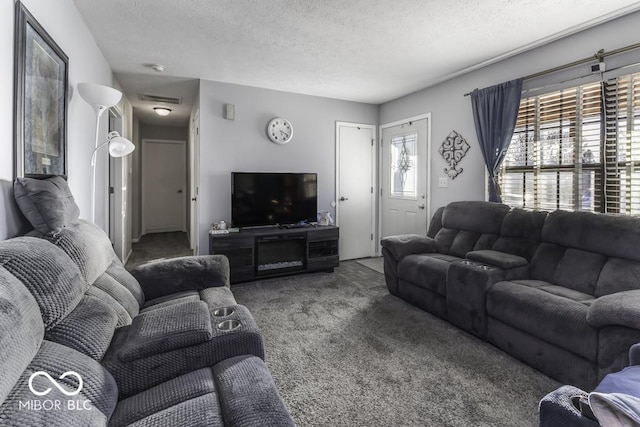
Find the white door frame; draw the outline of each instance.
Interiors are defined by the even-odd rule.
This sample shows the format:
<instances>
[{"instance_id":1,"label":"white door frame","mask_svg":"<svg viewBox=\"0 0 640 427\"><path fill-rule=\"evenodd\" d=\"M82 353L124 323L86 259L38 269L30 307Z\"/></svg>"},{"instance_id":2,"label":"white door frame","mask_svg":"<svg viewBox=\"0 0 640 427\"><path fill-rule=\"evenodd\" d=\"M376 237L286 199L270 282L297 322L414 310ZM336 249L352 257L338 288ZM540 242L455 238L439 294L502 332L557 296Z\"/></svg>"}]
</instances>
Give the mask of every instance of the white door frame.
<instances>
[{"instance_id":1,"label":"white door frame","mask_svg":"<svg viewBox=\"0 0 640 427\"><path fill-rule=\"evenodd\" d=\"M340 126L347 127L371 129L372 133L372 149L371 172L371 184L373 188L373 194L371 200L371 215L372 221L371 228L371 233L374 237L371 241L371 249L370 253L372 257L377 254L377 249L376 238L380 235L376 233L376 207L378 199L377 181L376 177L378 172L376 166L378 158L378 150L375 149L375 141L377 140L376 125L336 121L336 154L335 171L336 175L335 180L336 187L335 190L335 200L340 194ZM340 214L340 204L336 199L336 225L339 226Z\"/></svg>"},{"instance_id":2,"label":"white door frame","mask_svg":"<svg viewBox=\"0 0 640 427\"><path fill-rule=\"evenodd\" d=\"M383 129L401 125L409 122L427 119L427 169L426 174L427 178L426 189L426 222L425 226L428 230L428 225L431 218L431 172L432 160L431 137L432 132L431 127L431 113L426 113L384 124L379 126L379 133L378 156L380 160L378 165L379 169L378 178L378 182L380 190L378 194L380 201L383 196L382 192L384 188L383 181L386 177L381 176L383 168L382 163L383 159L381 154L383 145L382 134ZM378 236L382 236L382 202L379 203L378 228ZM376 246L376 250L381 254L381 247L379 243Z\"/></svg>"},{"instance_id":3,"label":"white door frame","mask_svg":"<svg viewBox=\"0 0 640 427\"><path fill-rule=\"evenodd\" d=\"M200 164L199 160L200 144L200 125L199 108L195 112L191 125L191 143L189 159L190 189L189 188L190 217L189 230L190 246L196 256L199 252L199 193L199 176Z\"/></svg>"},{"instance_id":4,"label":"white door frame","mask_svg":"<svg viewBox=\"0 0 640 427\"><path fill-rule=\"evenodd\" d=\"M161 143L180 144L184 146L186 152L187 145L186 141L182 140L152 139L144 138L141 142L141 183L142 199L141 197L142 204L141 208L142 224L142 234L147 234L146 225L146 218L145 214L146 204L146 181L145 176L146 162L145 162L147 146L148 143ZM183 193L182 225L181 223L182 232L186 232L186 174L184 177L185 188ZM185 162L185 170L187 170L186 157L183 161Z\"/></svg>"}]
</instances>

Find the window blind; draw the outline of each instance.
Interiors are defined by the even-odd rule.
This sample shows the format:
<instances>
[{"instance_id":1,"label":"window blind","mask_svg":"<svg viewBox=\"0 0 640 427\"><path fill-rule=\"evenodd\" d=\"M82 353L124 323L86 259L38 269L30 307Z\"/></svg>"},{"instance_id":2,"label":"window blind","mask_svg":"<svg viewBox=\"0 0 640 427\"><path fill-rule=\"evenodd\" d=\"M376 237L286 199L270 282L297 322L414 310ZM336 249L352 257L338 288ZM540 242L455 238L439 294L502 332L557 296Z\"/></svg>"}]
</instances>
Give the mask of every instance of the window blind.
<instances>
[{"instance_id":1,"label":"window blind","mask_svg":"<svg viewBox=\"0 0 640 427\"><path fill-rule=\"evenodd\" d=\"M640 88L640 73L603 82L593 83L522 99L511 144L501 168L499 182L504 203L528 209L553 210L582 210L600 212L640 213Z\"/></svg>"}]
</instances>

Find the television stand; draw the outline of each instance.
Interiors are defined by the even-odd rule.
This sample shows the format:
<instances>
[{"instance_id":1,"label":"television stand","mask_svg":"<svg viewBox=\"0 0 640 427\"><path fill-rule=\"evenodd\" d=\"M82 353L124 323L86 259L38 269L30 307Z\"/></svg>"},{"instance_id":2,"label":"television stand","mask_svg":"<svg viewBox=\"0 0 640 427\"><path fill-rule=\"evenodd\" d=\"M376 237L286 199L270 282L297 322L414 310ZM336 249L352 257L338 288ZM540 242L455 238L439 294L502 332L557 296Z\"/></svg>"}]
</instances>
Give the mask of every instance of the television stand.
<instances>
[{"instance_id":1,"label":"television stand","mask_svg":"<svg viewBox=\"0 0 640 427\"><path fill-rule=\"evenodd\" d=\"M288 228L252 228L226 234L209 234L209 254L223 254L229 259L231 284L263 278L319 271L331 271L338 266L339 259L338 248L339 228L332 226L307 226Z\"/></svg>"}]
</instances>

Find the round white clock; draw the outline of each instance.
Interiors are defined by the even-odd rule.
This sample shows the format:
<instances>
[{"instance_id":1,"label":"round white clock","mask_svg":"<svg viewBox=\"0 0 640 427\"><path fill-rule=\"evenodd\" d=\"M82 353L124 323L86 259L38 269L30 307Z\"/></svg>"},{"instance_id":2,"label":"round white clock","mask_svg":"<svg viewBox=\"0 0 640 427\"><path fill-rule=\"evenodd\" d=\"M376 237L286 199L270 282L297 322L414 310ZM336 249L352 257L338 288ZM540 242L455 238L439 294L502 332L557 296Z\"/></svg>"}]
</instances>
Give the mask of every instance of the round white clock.
<instances>
[{"instance_id":1,"label":"round white clock","mask_svg":"<svg viewBox=\"0 0 640 427\"><path fill-rule=\"evenodd\" d=\"M293 134L293 128L291 124L288 120L281 118L273 118L269 123L267 127L267 134L270 140L275 143L280 144L285 144L291 141Z\"/></svg>"}]
</instances>

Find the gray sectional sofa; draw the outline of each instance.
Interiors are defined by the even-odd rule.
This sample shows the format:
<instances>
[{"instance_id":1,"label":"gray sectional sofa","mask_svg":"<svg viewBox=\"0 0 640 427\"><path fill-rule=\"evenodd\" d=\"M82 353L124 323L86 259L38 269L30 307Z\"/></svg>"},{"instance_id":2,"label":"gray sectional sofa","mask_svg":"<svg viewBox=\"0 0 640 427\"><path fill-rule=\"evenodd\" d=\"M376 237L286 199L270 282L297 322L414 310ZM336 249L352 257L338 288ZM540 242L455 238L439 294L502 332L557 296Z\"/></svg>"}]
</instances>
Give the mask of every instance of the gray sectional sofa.
<instances>
[{"instance_id":1,"label":"gray sectional sofa","mask_svg":"<svg viewBox=\"0 0 640 427\"><path fill-rule=\"evenodd\" d=\"M382 239L385 277L389 292L493 344L558 381L584 388L592 388L608 373L619 370L628 364L628 349L640 340L640 218L636 217L561 211L547 212L526 211L488 202L454 202L438 210L432 219L427 236L395 236Z\"/></svg>"},{"instance_id":2,"label":"gray sectional sofa","mask_svg":"<svg viewBox=\"0 0 640 427\"><path fill-rule=\"evenodd\" d=\"M95 225L77 218L77 208L65 182L58 177L43 181L18 179L15 185L15 195L21 209L35 228L30 234L0 242L0 372L0 425L221 426L289 426L294 425L264 362L265 353L262 337L249 311L236 303L229 286L229 265L224 256L193 256L144 264L129 273L116 256L105 233Z\"/></svg>"}]
</instances>

